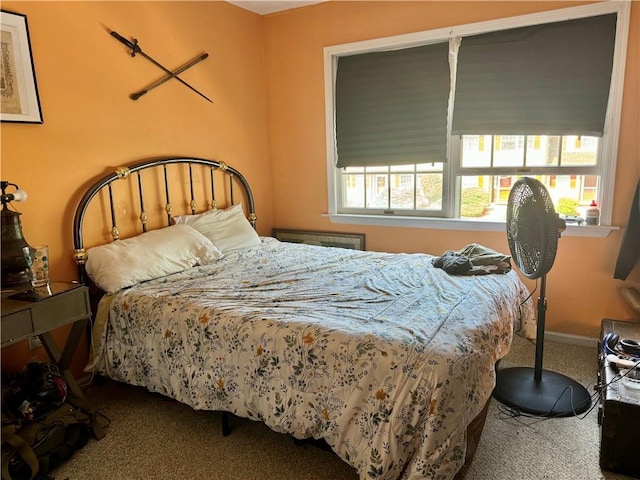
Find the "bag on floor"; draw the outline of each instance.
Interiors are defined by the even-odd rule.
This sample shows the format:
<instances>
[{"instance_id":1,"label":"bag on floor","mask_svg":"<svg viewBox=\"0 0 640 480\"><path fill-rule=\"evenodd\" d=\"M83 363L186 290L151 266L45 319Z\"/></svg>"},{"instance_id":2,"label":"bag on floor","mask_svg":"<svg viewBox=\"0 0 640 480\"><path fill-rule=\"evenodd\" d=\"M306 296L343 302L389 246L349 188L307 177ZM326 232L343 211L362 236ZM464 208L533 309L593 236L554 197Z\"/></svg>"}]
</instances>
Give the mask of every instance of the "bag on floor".
<instances>
[{"instance_id":1,"label":"bag on floor","mask_svg":"<svg viewBox=\"0 0 640 480\"><path fill-rule=\"evenodd\" d=\"M22 425L16 424L10 424L2 427L2 480L34 480L47 479L52 469L85 445L92 434L95 418L90 412L86 412L78 406L74 406L70 401L65 401L62 405L56 408L40 419Z\"/></svg>"}]
</instances>

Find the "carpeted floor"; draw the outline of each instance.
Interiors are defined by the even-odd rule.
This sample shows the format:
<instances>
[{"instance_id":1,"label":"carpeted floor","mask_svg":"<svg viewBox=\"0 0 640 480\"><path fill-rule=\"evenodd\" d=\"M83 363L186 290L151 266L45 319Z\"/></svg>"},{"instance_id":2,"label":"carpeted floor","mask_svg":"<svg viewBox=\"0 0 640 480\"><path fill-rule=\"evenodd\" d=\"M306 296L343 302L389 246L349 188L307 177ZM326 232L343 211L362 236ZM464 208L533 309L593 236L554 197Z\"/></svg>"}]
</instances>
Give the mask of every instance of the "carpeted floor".
<instances>
[{"instance_id":1,"label":"carpeted floor","mask_svg":"<svg viewBox=\"0 0 640 480\"><path fill-rule=\"evenodd\" d=\"M354 480L358 478L354 470L332 453L309 445L295 446L291 437L273 432L261 423L232 417L231 425L233 432L228 438L221 435L221 413L198 411L138 388L112 382L85 388L87 395L111 421L105 438L98 442L93 440L54 472L55 480L140 480L153 479L180 480L184 479L243 480ZM601 471L599 467L599 431L597 423L597 407L579 417L552 419L520 417L514 418L502 412L497 402L492 400L484 432L474 459L458 476L456 480L524 480L528 479L573 480L625 480L631 477ZM543 367L571 376L592 391L596 370L596 348L546 342ZM518 338L501 366L532 365L534 357L534 346Z\"/></svg>"}]
</instances>

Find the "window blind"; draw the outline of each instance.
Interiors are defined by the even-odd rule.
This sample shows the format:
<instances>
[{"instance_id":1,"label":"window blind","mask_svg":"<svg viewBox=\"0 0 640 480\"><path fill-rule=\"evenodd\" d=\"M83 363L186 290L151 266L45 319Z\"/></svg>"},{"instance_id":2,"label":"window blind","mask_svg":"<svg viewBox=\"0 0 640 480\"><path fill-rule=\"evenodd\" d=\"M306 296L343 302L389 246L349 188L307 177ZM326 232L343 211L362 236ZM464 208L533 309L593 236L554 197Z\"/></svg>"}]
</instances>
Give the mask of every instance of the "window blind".
<instances>
[{"instance_id":1,"label":"window blind","mask_svg":"<svg viewBox=\"0 0 640 480\"><path fill-rule=\"evenodd\" d=\"M383 165L441 162L446 161L447 117L450 82L448 55L448 42L392 51L367 53L338 58L335 92L336 112L335 124L338 160L337 167Z\"/></svg>"},{"instance_id":2,"label":"window blind","mask_svg":"<svg viewBox=\"0 0 640 480\"><path fill-rule=\"evenodd\" d=\"M486 33L462 38L458 56L455 100L452 130L454 134L507 134L578 135L602 136L611 79L616 27L616 13L598 16Z\"/></svg>"}]
</instances>

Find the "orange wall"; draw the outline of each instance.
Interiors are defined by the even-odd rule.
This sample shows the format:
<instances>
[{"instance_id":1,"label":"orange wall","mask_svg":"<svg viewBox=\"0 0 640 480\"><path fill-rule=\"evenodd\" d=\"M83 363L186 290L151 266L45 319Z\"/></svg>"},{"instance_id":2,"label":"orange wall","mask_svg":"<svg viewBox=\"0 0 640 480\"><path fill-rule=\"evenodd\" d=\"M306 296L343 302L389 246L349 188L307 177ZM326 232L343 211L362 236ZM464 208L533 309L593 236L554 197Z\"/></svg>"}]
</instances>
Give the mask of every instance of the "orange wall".
<instances>
[{"instance_id":1,"label":"orange wall","mask_svg":"<svg viewBox=\"0 0 640 480\"><path fill-rule=\"evenodd\" d=\"M265 22L270 138L273 165L275 225L282 228L296 228L365 232L367 249L439 254L448 249L458 249L471 242L477 242L508 253L506 234L498 232L450 231L332 224L323 214L327 213L327 198L323 68L323 47L339 44L573 6L581 2L494 2L472 1L347 2L331 1L327 3L268 15ZM617 230L604 239L564 237L560 240L556 262L547 277L548 330L597 338L601 319L606 317L624 319L633 318L633 313L622 299L617 290L626 283L613 279L613 270L623 232ZM639 88L640 2L633 1L628 50L613 220L615 225L625 226L640 169L639 132ZM627 282L640 287L640 271L637 267Z\"/></svg>"},{"instance_id":2,"label":"orange wall","mask_svg":"<svg viewBox=\"0 0 640 480\"><path fill-rule=\"evenodd\" d=\"M13 205L21 212L25 237L30 244L49 244L52 280L69 280L77 278L73 260L72 225L74 209L90 179L107 173L117 166L153 156L176 155L194 156L222 160L245 174L254 191L260 233L270 233L272 224L271 170L268 145L267 104L262 17L224 2L44 2L2 1L2 9L27 15L34 61L44 121L43 125L1 123L1 179L18 184L30 194L26 202ZM210 57L180 76L213 100L212 105L176 81L170 81L135 102L127 96L163 76L163 72L143 58L129 56L126 47L108 34L107 27L128 38L137 37L143 50L168 68L176 68L203 52L209 53ZM44 351L27 351L25 343L3 349L3 368L20 365L37 353L43 359Z\"/></svg>"}]
</instances>

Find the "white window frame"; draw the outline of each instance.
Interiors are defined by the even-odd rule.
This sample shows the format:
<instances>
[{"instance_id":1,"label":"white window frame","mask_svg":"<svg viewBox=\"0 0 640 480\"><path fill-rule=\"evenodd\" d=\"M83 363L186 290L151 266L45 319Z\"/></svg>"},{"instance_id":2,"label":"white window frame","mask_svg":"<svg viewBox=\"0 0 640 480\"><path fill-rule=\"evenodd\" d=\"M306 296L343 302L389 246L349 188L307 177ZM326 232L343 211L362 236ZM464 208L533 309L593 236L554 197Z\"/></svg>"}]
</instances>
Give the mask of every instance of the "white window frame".
<instances>
[{"instance_id":1,"label":"white window frame","mask_svg":"<svg viewBox=\"0 0 640 480\"><path fill-rule=\"evenodd\" d=\"M339 173L335 166L337 158L335 135L335 84L337 60L340 56L406 48L446 41L453 38L538 24L550 23L611 13L618 14L609 101L605 117L604 132L599 144L598 156L600 167L600 226L579 227L569 225L564 236L587 236L606 237L610 231L619 228L611 225L617 155L630 14L631 0L615 0L604 2L457 26L326 47L324 53L325 110L328 194L328 216L333 223L388 226L461 230L504 231L505 223L455 218L422 217L394 215L338 214ZM444 167L443 202L449 208L445 213L448 217L458 210L456 194L457 168L451 159L460 158L461 141L458 136L451 136L448 128L448 161Z\"/></svg>"}]
</instances>

